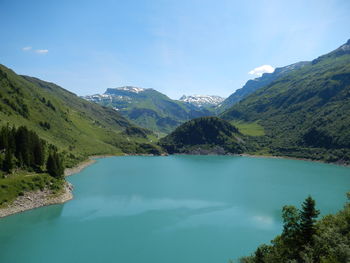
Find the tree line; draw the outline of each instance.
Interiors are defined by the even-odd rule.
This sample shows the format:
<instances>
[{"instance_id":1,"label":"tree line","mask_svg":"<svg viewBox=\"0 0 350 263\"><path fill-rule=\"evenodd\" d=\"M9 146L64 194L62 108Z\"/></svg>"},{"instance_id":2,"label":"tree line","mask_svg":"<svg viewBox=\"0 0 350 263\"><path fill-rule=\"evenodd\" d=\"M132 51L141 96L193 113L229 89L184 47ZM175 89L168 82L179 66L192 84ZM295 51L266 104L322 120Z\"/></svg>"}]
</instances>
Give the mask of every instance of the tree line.
<instances>
[{"instance_id":1,"label":"tree line","mask_svg":"<svg viewBox=\"0 0 350 263\"><path fill-rule=\"evenodd\" d=\"M7 125L0 128L0 170L6 173L10 173L15 169L21 169L38 172L47 172L52 176L57 178L63 176L64 169L63 160L56 147L42 139L33 131L29 130L24 125L17 128Z\"/></svg>"}]
</instances>

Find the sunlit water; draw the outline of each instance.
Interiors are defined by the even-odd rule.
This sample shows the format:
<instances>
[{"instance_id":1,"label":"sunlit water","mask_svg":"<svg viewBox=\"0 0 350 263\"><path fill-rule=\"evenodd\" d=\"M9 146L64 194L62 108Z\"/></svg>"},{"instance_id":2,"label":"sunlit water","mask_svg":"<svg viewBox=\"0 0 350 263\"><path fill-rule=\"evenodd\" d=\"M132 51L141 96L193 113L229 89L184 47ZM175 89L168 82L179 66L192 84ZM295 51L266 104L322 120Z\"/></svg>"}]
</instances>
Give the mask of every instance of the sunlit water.
<instances>
[{"instance_id":1,"label":"sunlit water","mask_svg":"<svg viewBox=\"0 0 350 263\"><path fill-rule=\"evenodd\" d=\"M338 211L346 201L345 194L350 188L350 169L333 165L291 160L224 156L171 156L167 157L115 157L102 159L79 174L68 178L75 187L73 200L65 204L41 208L5 218L0 220L0 263L38 263L42 262L61 263L89 263L96 262L143 263L218 263L248 255L261 243L268 242L282 230L281 216L282 205L289 204L298 206L310 193L317 201L317 206L324 214Z\"/></svg>"}]
</instances>

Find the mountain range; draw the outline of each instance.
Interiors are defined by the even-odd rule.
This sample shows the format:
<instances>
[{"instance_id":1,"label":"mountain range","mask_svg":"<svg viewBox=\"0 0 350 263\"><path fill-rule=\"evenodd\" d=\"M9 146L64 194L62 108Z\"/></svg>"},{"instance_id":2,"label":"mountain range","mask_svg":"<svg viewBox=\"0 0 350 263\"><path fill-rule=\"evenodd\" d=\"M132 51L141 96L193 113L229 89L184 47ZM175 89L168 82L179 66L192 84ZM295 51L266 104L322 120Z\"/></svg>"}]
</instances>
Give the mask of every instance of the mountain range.
<instances>
[{"instance_id":1,"label":"mountain range","mask_svg":"<svg viewBox=\"0 0 350 263\"><path fill-rule=\"evenodd\" d=\"M112 108L126 118L137 125L151 130L160 134L166 134L172 131L178 126L188 120L199 117L213 115L213 113L208 106L209 106L209 96L205 96L202 100L198 97L196 102L176 100L171 99L165 95L153 89L146 89L129 86L123 86L125 87L113 88L108 88L104 94L97 94L83 97L84 99ZM215 97L211 100L213 104L218 98ZM199 101L203 101L203 105L199 106ZM206 107L204 107L204 100Z\"/></svg>"}]
</instances>

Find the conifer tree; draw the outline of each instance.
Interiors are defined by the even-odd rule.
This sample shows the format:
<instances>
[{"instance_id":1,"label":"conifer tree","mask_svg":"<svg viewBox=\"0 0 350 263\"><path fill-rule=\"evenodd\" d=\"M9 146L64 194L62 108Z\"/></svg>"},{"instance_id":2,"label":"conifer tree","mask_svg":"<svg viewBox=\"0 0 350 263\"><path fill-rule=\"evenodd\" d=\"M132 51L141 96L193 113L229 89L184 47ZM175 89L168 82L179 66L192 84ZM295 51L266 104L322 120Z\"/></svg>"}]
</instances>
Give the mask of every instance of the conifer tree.
<instances>
[{"instance_id":1,"label":"conifer tree","mask_svg":"<svg viewBox=\"0 0 350 263\"><path fill-rule=\"evenodd\" d=\"M60 157L57 152L52 152L54 153L50 153L48 158L46 166L48 173L52 176L56 178L62 177L63 175L64 170L62 161Z\"/></svg>"},{"instance_id":2,"label":"conifer tree","mask_svg":"<svg viewBox=\"0 0 350 263\"><path fill-rule=\"evenodd\" d=\"M5 154L5 158L3 162L3 170L8 173L12 171L13 167L13 156L10 150L8 149L7 149Z\"/></svg>"},{"instance_id":3,"label":"conifer tree","mask_svg":"<svg viewBox=\"0 0 350 263\"><path fill-rule=\"evenodd\" d=\"M300 237L304 244L302 245L312 245L313 241L313 237L316 232L316 225L315 227L316 219L319 214L319 209L318 211L315 207L315 200L311 198L311 196L307 197L309 198L306 198L302 205L302 209L300 213Z\"/></svg>"}]
</instances>

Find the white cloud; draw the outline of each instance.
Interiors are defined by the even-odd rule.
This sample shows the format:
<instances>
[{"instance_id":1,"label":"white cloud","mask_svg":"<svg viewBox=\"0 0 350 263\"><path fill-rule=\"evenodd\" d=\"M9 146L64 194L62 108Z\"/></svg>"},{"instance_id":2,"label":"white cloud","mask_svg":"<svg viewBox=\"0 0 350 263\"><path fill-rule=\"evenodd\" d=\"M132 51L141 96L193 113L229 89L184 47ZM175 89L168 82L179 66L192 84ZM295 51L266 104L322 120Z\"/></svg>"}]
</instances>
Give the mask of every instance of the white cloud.
<instances>
[{"instance_id":1,"label":"white cloud","mask_svg":"<svg viewBox=\"0 0 350 263\"><path fill-rule=\"evenodd\" d=\"M25 47L23 47L22 50L25 51L29 51L33 48L29 46Z\"/></svg>"},{"instance_id":2,"label":"white cloud","mask_svg":"<svg viewBox=\"0 0 350 263\"><path fill-rule=\"evenodd\" d=\"M253 75L260 77L261 77L263 73L270 73L274 72L274 68L270 65L262 65L262 66L255 68L252 70L248 72L248 74Z\"/></svg>"},{"instance_id":3,"label":"white cloud","mask_svg":"<svg viewBox=\"0 0 350 263\"><path fill-rule=\"evenodd\" d=\"M34 51L37 53L40 54L47 54L49 51L46 49L39 49Z\"/></svg>"}]
</instances>

